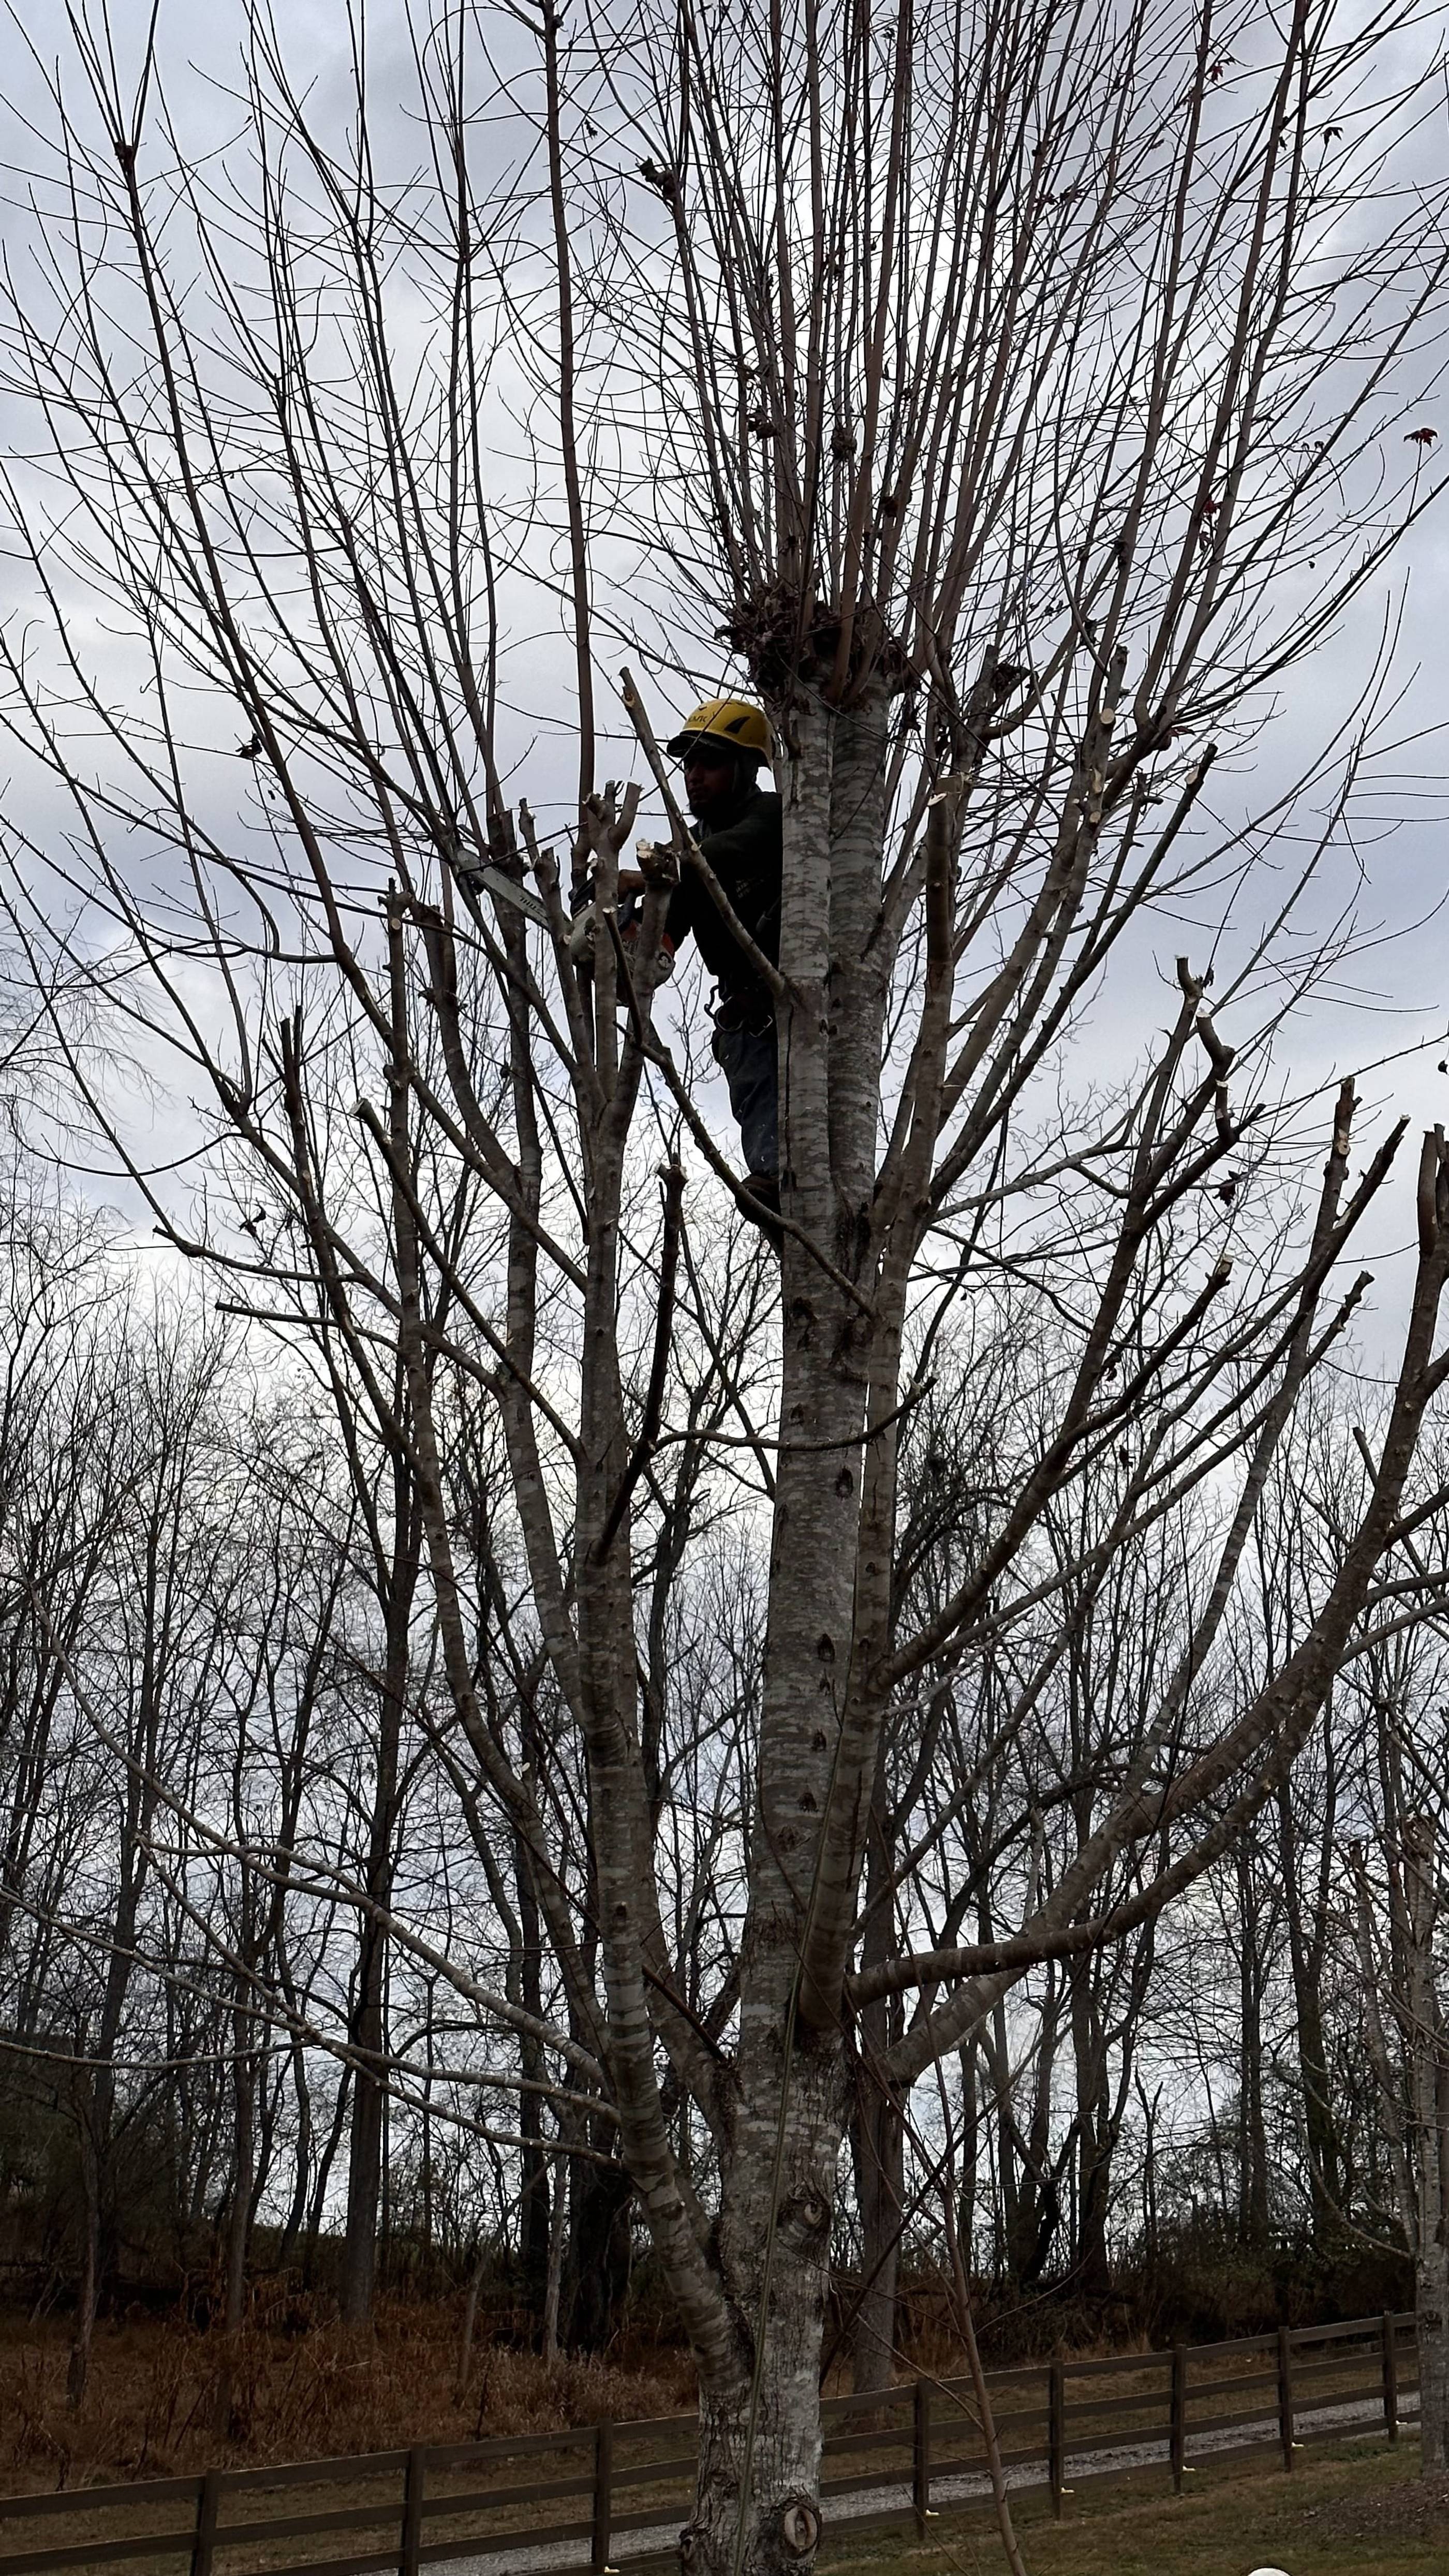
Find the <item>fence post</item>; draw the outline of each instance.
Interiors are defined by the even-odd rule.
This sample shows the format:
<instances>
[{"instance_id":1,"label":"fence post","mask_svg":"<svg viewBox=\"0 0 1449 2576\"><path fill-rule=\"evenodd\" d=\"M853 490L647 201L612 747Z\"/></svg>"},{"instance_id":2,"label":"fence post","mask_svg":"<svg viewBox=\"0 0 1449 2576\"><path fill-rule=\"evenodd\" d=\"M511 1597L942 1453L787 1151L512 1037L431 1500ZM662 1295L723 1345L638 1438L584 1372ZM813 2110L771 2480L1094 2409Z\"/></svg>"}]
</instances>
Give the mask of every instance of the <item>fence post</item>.
<instances>
[{"instance_id":1,"label":"fence post","mask_svg":"<svg viewBox=\"0 0 1449 2576\"><path fill-rule=\"evenodd\" d=\"M1383 2407L1386 2436L1390 2444L1397 2443L1399 2430L1398 2411L1398 2380L1395 2318L1392 2312L1384 2311L1382 2318L1381 2331Z\"/></svg>"},{"instance_id":2,"label":"fence post","mask_svg":"<svg viewBox=\"0 0 1449 2576\"><path fill-rule=\"evenodd\" d=\"M422 2446L415 2446L409 2450L405 2467L399 2557L399 2576L418 2576L420 2556L426 2452Z\"/></svg>"},{"instance_id":3,"label":"fence post","mask_svg":"<svg viewBox=\"0 0 1449 2576\"><path fill-rule=\"evenodd\" d=\"M214 2552L219 2506L221 2471L214 2466L205 2472L200 2482L191 2563L191 2576L210 2576Z\"/></svg>"},{"instance_id":4,"label":"fence post","mask_svg":"<svg viewBox=\"0 0 1449 2576\"><path fill-rule=\"evenodd\" d=\"M1048 2410L1048 2470L1053 2514L1058 2520L1062 2517L1065 2474L1065 2363L1059 2356L1050 2364Z\"/></svg>"},{"instance_id":5,"label":"fence post","mask_svg":"<svg viewBox=\"0 0 1449 2576\"><path fill-rule=\"evenodd\" d=\"M1285 2472L1291 2472L1294 2464L1294 2413L1292 2379L1290 2329L1281 2325L1278 2331L1278 2359L1277 2363L1279 2435Z\"/></svg>"},{"instance_id":6,"label":"fence post","mask_svg":"<svg viewBox=\"0 0 1449 2576\"><path fill-rule=\"evenodd\" d=\"M1180 2494L1184 2481L1186 2421L1186 2351L1181 2343L1172 2346L1170 2401L1170 2456L1174 2490Z\"/></svg>"},{"instance_id":7,"label":"fence post","mask_svg":"<svg viewBox=\"0 0 1449 2576\"><path fill-rule=\"evenodd\" d=\"M609 2566L611 2542L613 2449L613 2422L605 2419L596 2426L595 2441L592 2549L591 2565L594 2576L604 2576Z\"/></svg>"},{"instance_id":8,"label":"fence post","mask_svg":"<svg viewBox=\"0 0 1449 2576\"><path fill-rule=\"evenodd\" d=\"M929 2503L930 2479L930 2381L923 2376L917 2376L914 2389L912 2441L913 2445L913 2506L918 2536L925 2538L928 2520L932 2518Z\"/></svg>"}]
</instances>

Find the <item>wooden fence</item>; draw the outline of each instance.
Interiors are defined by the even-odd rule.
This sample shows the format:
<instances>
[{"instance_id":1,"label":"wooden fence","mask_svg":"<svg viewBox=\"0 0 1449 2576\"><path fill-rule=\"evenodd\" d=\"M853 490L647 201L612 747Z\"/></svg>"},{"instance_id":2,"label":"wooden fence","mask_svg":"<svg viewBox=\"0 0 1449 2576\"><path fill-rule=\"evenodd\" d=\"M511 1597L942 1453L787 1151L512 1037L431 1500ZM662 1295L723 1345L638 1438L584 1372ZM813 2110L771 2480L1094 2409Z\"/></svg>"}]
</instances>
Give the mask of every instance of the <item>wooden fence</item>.
<instances>
[{"instance_id":1,"label":"wooden fence","mask_svg":"<svg viewBox=\"0 0 1449 2576\"><path fill-rule=\"evenodd\" d=\"M499 2571L587 2566L594 2576L668 2554L691 2509L695 2419L684 2416L296 2464L0 2499L0 2576L33 2576L128 2563L142 2576L418 2576L425 2567L492 2561ZM1412 2315L1383 2317L1154 2353L1049 2363L988 2374L1001 2452L1014 2483L1044 2484L1059 2515L1075 2480L1156 2470L1180 2490L1198 2458L1277 2448L1288 2471L1306 2441L1372 2430L1397 2439L1406 2394L1418 2384ZM921 2536L949 2505L980 2501L984 2459L968 2382L920 2378L875 2396L824 2400L822 2488L826 2525L911 2520ZM321 2543L348 2544L349 2555L311 2555Z\"/></svg>"}]
</instances>

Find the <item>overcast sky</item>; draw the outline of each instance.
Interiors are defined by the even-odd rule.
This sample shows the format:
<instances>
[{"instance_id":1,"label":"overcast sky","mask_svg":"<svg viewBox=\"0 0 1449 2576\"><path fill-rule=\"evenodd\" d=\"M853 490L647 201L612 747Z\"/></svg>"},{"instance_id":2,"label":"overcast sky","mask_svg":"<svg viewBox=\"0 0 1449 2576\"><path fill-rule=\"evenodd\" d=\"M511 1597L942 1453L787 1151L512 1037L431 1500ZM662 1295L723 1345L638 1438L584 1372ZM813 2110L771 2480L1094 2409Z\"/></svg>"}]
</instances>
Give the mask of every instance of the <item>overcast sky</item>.
<instances>
[{"instance_id":1,"label":"overcast sky","mask_svg":"<svg viewBox=\"0 0 1449 2576\"><path fill-rule=\"evenodd\" d=\"M1436 1069L1449 1052L1449 734L1436 731L1445 721L1446 523L1423 525L1394 571L1380 581L1314 662L1288 675L1282 711L1253 758L1252 774L1225 771L1213 784L1218 809L1228 818L1248 799L1264 804L1347 713L1373 664L1383 619L1403 612L1396 681L1402 693L1391 731L1403 747L1383 755L1362 799L1356 848L1334 856L1317 900L1320 919L1351 904L1359 932L1359 954L1293 1028L1279 1052L1276 1078L1293 1090L1321 1084L1327 1097L1340 1073L1397 1058L1363 1074L1361 1088L1377 1123L1406 1114L1417 1127L1449 1116L1449 1077ZM239 15L233 0L163 0L161 46L168 91L189 137L218 144L237 120L223 93L237 58ZM312 79L318 104L343 97L349 73L342 12L333 0L288 0L283 15L289 58ZM406 34L401 0L387 0L369 16L375 97L384 105L406 93ZM1171 1009L1167 994L1176 947L1193 944L1192 925L1157 924L1141 958L1140 1005L1160 1022ZM20 120L46 117L39 81L13 38L6 48L11 162L33 161ZM535 810L564 809L568 796L567 754L540 738L525 787ZM1413 1197L1407 1168L1363 1250L1381 1263L1408 1242ZM52 61L69 53L64 0L25 0L22 22L38 55ZM528 648L532 684L548 697L553 655L566 688L566 648L543 633ZM150 10L145 0L120 0L113 17L119 46L138 51ZM13 255L23 256L29 227L24 185L13 182L5 229ZM1377 1335L1388 1329L1397 1302L1392 1261L1383 1272ZM0 566L4 603L12 615L26 606L24 581ZM1083 1038L1079 1061L1120 1040L1120 1028ZM1426 152L1447 150L1442 116L1425 134ZM1160 1014L1149 989L1154 971L1164 979ZM1449 437L1449 398L1441 424Z\"/></svg>"}]
</instances>

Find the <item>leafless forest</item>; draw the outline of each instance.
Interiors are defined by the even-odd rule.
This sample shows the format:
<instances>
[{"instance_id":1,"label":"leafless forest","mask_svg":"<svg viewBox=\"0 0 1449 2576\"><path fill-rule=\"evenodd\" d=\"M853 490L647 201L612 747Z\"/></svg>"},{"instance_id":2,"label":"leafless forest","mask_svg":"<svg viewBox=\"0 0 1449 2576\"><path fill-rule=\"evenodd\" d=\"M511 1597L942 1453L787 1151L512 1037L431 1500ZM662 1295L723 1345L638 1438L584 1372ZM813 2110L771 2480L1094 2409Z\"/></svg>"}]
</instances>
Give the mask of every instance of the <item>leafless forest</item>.
<instances>
[{"instance_id":1,"label":"leafless forest","mask_svg":"<svg viewBox=\"0 0 1449 2576\"><path fill-rule=\"evenodd\" d=\"M568 2000L541 1933L525 1850L461 1797L454 1717L411 1557L392 1557L392 1464L374 1436L343 1442L325 1383L250 1352L237 1325L135 1287L129 1262L30 1175L11 1171L5 1282L6 2246L19 2295L78 2318L81 2354L96 2299L179 2298L217 2326L295 2284L365 2319L379 2279L428 2296L480 2282L483 2318L544 2347L605 2351L661 2306L614 2133L582 2058L560 2047ZM1444 1778L1442 1646L1387 1599L1369 1609L1311 1741L1262 1811L1186 1899L1113 1943L1026 1974L952 2057L942 2082L886 2124L864 2046L854 2070L848 2168L836 2221L834 2326L863 2376L941 2305L943 2147L972 2280L1027 2347L1079 2332L1249 2325L1275 2312L1407 2293L1413 2072L1384 1946L1415 1920L1404 1817L1433 1816ZM950 1675L891 1737L872 1873L883 1913L899 1878L931 1943L991 1940L1070 1865L1092 1796L1140 1753L1156 1673L1182 1655L1204 1517L1189 1504L1117 1561L1023 1713L1015 1705L1057 1627ZM702 1452L725 1389L688 1355L681 1382L701 1407L696 1451L668 1461L666 1495L693 1545L649 1570L642 1660L667 1923L690 2011L726 2025L744 1901L742 1812L760 1687L766 1548L751 1480L711 1489ZM929 1603L970 1556L1014 1447L1038 1444L1055 1354L1009 1299L922 1406L904 1451L902 1529L912 1591ZM570 1876L588 1879L580 1764L543 1674L526 1578L500 1527L488 1423L461 1374L446 1389L448 1517L469 1570L470 1649L500 1735L525 1746ZM1302 1408L1258 1509L1217 1687L1242 1692L1310 1615L1363 1500L1368 1468L1352 1433ZM717 1347L740 1349L768 1303L769 1257L745 1231L689 1273ZM1084 1539L1082 1499L1047 1521L1040 1566L1068 1575ZM681 2101L674 2136L707 2187L709 2142ZM894 2001L880 2016L880 2045L898 2044L913 2016Z\"/></svg>"},{"instance_id":2,"label":"leafless forest","mask_svg":"<svg viewBox=\"0 0 1449 2576\"><path fill-rule=\"evenodd\" d=\"M0 1507L4 2247L16 2296L65 2317L78 2410L105 2314L149 2297L217 2339L216 2439L229 2436L226 2354L262 2301L364 2328L381 2296L454 2297L470 2345L618 2355L642 2329L685 2355L699 2388L702 2467L684 2563L713 2576L776 2576L816 2549L821 2377L879 2386L922 2333L1003 2351L1418 2301L1427 2460L1443 2459L1449 2403L1449 2035L1446 2031L1449 1153L1393 1120L1391 1080L1299 1075L1373 911L1362 824L1433 763L1400 733L1386 565L1435 500L1449 198L1434 13L1095 0L733 8L397 5L352 19L322 77L239 0L222 78L199 86L141 10L76 22L12 144L16 235L0 303L8 615L0 635L9 1120ZM767 707L785 816L780 961L764 958L782 1085L779 1247L752 1220L709 1062L696 964L667 981L658 932L681 870L708 881L657 747L697 692L729 682ZM1360 678L1306 759L1272 750L1331 640ZM614 905L637 832L646 893L632 947Z\"/></svg>"}]
</instances>

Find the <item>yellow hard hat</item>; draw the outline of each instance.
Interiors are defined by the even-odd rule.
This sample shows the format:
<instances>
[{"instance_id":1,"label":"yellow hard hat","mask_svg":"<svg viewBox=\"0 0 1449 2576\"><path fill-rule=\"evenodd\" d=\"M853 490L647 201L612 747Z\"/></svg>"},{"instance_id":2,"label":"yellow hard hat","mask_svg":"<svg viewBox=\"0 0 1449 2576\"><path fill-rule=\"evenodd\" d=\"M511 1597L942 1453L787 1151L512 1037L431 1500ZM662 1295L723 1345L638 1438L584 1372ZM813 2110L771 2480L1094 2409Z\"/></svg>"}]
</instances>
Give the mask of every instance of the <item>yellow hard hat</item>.
<instances>
[{"instance_id":1,"label":"yellow hard hat","mask_svg":"<svg viewBox=\"0 0 1449 2576\"><path fill-rule=\"evenodd\" d=\"M748 752L762 760L770 758L772 746L771 727L763 711L752 703L718 696L698 705L666 747L671 757L683 757L700 736L720 741L724 747Z\"/></svg>"}]
</instances>

